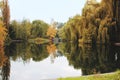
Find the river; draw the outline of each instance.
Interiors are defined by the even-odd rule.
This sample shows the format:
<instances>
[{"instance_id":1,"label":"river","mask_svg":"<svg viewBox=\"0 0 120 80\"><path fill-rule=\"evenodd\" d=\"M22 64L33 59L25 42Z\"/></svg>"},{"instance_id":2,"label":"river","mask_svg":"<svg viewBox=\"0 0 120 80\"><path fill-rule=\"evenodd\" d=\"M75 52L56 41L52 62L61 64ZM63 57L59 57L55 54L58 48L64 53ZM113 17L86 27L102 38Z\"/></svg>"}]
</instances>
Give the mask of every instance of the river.
<instances>
[{"instance_id":1,"label":"river","mask_svg":"<svg viewBox=\"0 0 120 80\"><path fill-rule=\"evenodd\" d=\"M1 75L0 76L1 80L45 80L54 79L62 77L73 77L78 76L95 74L102 73L106 73L113 72L119 69L120 69L120 47L116 46L106 45L84 45L80 45L72 43L65 43L51 44L53 43L45 44L40 44L20 43L13 43L8 46L5 47L1 54L4 53L4 55L6 59L4 61L4 57L1 57L1 63L5 63L0 66L0 71Z\"/></svg>"}]
</instances>

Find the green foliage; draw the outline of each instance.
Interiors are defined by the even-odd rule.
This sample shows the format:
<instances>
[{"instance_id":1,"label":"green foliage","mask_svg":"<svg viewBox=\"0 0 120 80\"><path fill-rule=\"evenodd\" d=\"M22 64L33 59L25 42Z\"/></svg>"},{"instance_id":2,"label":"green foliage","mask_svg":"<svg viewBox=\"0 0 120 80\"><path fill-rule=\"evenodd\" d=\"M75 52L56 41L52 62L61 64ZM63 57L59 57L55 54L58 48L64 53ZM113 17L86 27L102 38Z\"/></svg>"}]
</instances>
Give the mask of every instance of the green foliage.
<instances>
[{"instance_id":1,"label":"green foliage","mask_svg":"<svg viewBox=\"0 0 120 80\"><path fill-rule=\"evenodd\" d=\"M81 36L79 34L81 33L82 36L82 27L81 28L82 21L81 23L82 18L81 20L82 17L78 15L77 14L74 18L70 18L68 22L60 29L59 28L59 33L58 33L61 38L64 39L71 40L75 42L77 41L77 39ZM81 32L79 31L80 29L81 31Z\"/></svg>"},{"instance_id":2,"label":"green foliage","mask_svg":"<svg viewBox=\"0 0 120 80\"><path fill-rule=\"evenodd\" d=\"M11 39L16 40L16 39L21 40L27 40L31 38L44 37L46 37L46 33L48 28L48 24L40 20L36 20L31 23L29 20L23 20L22 22L18 22L14 20L14 21L11 22L9 30L10 30L9 33Z\"/></svg>"},{"instance_id":3,"label":"green foliage","mask_svg":"<svg viewBox=\"0 0 120 80\"><path fill-rule=\"evenodd\" d=\"M33 61L40 61L48 57L49 55L46 48L46 45L38 45L34 44L22 43L12 43L12 44L6 47L5 49L5 53L9 55L10 56L12 60L16 61L16 60L21 58L24 62L27 62L31 59L33 59ZM11 53L12 54L9 54L9 50Z\"/></svg>"},{"instance_id":4,"label":"green foliage","mask_svg":"<svg viewBox=\"0 0 120 80\"><path fill-rule=\"evenodd\" d=\"M41 37L47 37L46 34L47 30L49 26L48 24L40 20L36 20L32 22L31 35L32 38Z\"/></svg>"},{"instance_id":5,"label":"green foliage","mask_svg":"<svg viewBox=\"0 0 120 80\"><path fill-rule=\"evenodd\" d=\"M30 21L26 20L21 21L23 22L18 22L14 20L14 21L11 22L9 30L10 30L9 33L11 39L17 39L26 40L31 37L30 36L31 25Z\"/></svg>"}]
</instances>

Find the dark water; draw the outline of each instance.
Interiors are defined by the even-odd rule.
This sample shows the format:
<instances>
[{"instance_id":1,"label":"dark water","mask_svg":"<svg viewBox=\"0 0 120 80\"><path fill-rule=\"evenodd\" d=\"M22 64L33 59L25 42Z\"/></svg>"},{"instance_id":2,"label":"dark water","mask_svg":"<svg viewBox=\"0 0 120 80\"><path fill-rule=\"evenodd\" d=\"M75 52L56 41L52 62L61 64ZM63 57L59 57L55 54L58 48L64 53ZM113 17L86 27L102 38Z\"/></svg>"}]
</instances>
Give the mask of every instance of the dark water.
<instances>
[{"instance_id":1,"label":"dark water","mask_svg":"<svg viewBox=\"0 0 120 80\"><path fill-rule=\"evenodd\" d=\"M120 69L120 47L116 46L104 45L77 45L72 43L68 43L50 44L38 45L34 44L22 43L13 43L10 45L5 47L4 51L1 50L0 53L1 58L0 61L0 80L45 80L58 78L63 77L68 77L77 76L94 74L101 73L106 73L115 71L118 69ZM5 53L4 54L4 55L1 54Z\"/></svg>"}]
</instances>

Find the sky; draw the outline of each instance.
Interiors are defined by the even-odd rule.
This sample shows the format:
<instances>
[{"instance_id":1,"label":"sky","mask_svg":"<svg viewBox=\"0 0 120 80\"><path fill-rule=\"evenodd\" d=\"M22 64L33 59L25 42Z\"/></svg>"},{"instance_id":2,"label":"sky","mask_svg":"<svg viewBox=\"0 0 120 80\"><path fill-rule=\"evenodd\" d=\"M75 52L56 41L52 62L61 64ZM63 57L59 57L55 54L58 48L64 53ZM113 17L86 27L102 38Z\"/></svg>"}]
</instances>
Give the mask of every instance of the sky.
<instances>
[{"instance_id":1,"label":"sky","mask_svg":"<svg viewBox=\"0 0 120 80\"><path fill-rule=\"evenodd\" d=\"M28 20L32 21L37 19L42 20L48 23L50 23L53 18L55 20L53 21L61 22L65 22L71 17L75 16L77 14L81 14L82 9L84 6L86 0L9 0L10 10L11 16L11 20L15 20L22 21L24 19L30 19Z\"/></svg>"},{"instance_id":2,"label":"sky","mask_svg":"<svg viewBox=\"0 0 120 80\"><path fill-rule=\"evenodd\" d=\"M48 23L50 23L52 19L55 21L59 22L63 22L63 23L67 21L68 21L69 18L75 16L77 14L81 14L83 8L86 1L87 0L9 0L10 9L11 19L12 20L22 21L24 19L29 19L30 21L37 20L42 20ZM99 1L101 0L97 0Z\"/></svg>"}]
</instances>

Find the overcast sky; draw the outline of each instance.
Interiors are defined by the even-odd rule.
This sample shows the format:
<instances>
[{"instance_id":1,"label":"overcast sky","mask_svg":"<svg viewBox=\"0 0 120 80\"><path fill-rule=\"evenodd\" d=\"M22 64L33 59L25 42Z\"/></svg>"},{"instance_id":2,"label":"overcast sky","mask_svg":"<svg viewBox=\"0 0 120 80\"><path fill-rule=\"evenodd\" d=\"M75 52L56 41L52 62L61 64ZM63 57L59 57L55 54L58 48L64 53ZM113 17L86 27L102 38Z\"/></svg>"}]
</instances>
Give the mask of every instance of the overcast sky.
<instances>
[{"instance_id":1,"label":"overcast sky","mask_svg":"<svg viewBox=\"0 0 120 80\"><path fill-rule=\"evenodd\" d=\"M86 1L87 0L9 0L10 9L11 15L11 20L15 20L13 19L20 21L24 19L29 19L31 21L38 19L42 20L49 23L50 23L52 18L53 19L56 21L61 22L66 22L69 18L70 17L75 16L77 14L81 14L82 10L82 8L83 8Z\"/></svg>"},{"instance_id":2,"label":"overcast sky","mask_svg":"<svg viewBox=\"0 0 120 80\"><path fill-rule=\"evenodd\" d=\"M42 20L49 23L50 23L52 18L53 19L56 21L61 22L66 22L69 18L70 17L71 17L77 14L81 14L82 9L84 6L86 0L9 0L10 9L11 15L11 20L18 20L20 21L24 19L29 19L30 21L38 19Z\"/></svg>"}]
</instances>

